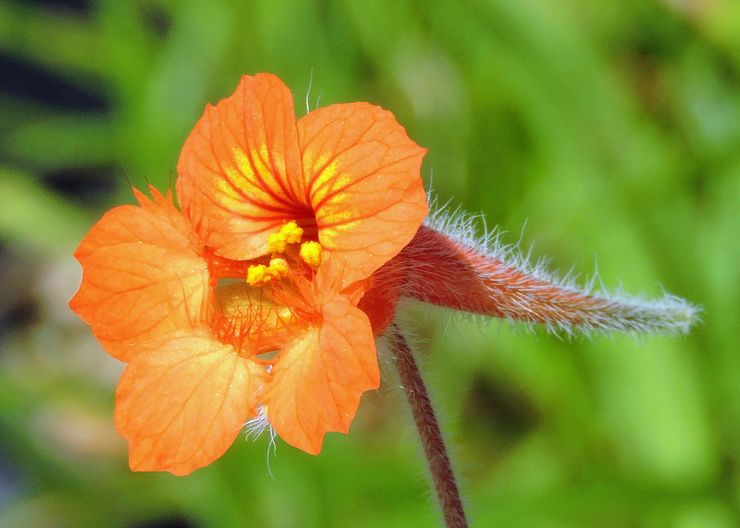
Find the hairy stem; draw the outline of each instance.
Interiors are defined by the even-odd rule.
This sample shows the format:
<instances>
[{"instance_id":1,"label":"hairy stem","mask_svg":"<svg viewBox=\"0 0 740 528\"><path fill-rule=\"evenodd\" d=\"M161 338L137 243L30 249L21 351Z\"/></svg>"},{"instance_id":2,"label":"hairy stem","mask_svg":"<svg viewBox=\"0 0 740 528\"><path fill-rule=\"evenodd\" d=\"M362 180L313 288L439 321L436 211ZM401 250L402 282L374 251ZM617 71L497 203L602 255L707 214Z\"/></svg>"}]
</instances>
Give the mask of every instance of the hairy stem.
<instances>
[{"instance_id":1,"label":"hairy stem","mask_svg":"<svg viewBox=\"0 0 740 528\"><path fill-rule=\"evenodd\" d=\"M405 339L398 328L394 327L392 331L392 340L396 366L410 405L432 476L437 497L443 512L447 528L464 528L468 526L458 488L436 416L420 372L413 355Z\"/></svg>"}]
</instances>

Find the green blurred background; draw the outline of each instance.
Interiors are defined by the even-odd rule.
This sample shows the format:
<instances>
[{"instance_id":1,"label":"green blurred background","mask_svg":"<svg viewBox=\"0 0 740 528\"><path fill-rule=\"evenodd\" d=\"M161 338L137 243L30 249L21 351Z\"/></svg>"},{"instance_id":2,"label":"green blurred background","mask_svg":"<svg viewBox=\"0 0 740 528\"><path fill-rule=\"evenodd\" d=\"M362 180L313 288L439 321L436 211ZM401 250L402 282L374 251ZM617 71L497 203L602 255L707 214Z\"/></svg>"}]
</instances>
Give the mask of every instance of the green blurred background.
<instances>
[{"instance_id":1,"label":"green blurred background","mask_svg":"<svg viewBox=\"0 0 740 528\"><path fill-rule=\"evenodd\" d=\"M449 438L473 527L613 527L732 528L740 524L740 357L738 353L740 157L740 3L734 0L362 1L341 0L179 1L68 0L57 2L0 0L0 342L0 527L395 527L440 525L409 413L392 375L378 393L366 395L350 436L329 435L322 455L312 458L279 442L267 468L267 439L237 441L225 457L187 478L129 472L125 445L112 426L113 391L122 366L106 356L66 304L79 283L80 270L70 255L85 232L108 207L133 200L128 183L166 188L174 179L179 147L205 106L233 92L240 74L267 71L280 75L293 90L300 116L311 77L310 106L365 99L393 110L414 140L430 149L422 171L441 201L450 200L502 227L509 242L536 243L532 255L553 257L552 267L591 275L597 268L606 285L658 296L664 289L704 306L703 323L687 337L599 337L566 341L539 331L450 317L445 311L409 304L403 310Z\"/></svg>"}]
</instances>

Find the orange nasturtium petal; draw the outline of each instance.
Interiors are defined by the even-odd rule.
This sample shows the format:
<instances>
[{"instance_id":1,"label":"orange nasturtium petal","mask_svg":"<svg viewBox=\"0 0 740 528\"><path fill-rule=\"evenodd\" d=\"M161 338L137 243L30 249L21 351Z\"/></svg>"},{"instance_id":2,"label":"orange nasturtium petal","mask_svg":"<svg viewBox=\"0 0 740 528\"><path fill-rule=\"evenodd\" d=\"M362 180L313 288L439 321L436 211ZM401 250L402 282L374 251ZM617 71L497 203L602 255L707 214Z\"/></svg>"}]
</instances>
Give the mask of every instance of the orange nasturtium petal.
<instances>
[{"instance_id":1,"label":"orange nasturtium petal","mask_svg":"<svg viewBox=\"0 0 740 528\"><path fill-rule=\"evenodd\" d=\"M155 351L137 356L126 368L117 389L115 417L117 430L129 441L129 462L132 469L138 471L167 471L177 475L185 475L216 460L228 449L244 424L254 413L255 401L266 373L263 367L253 361L240 356L234 348L213 339L207 328L197 328L170 336L162 341Z\"/></svg>"},{"instance_id":2,"label":"orange nasturtium petal","mask_svg":"<svg viewBox=\"0 0 740 528\"><path fill-rule=\"evenodd\" d=\"M208 272L207 263L200 257L197 240L188 223L169 200L152 188L153 201L136 191L140 206L129 205L117 207L107 213L90 231L81 243L75 254L83 269L83 279L79 290L70 303L70 307L91 326L94 333L106 350L113 356L124 361L129 361L142 350L143 343L191 325L202 319L207 300Z\"/></svg>"},{"instance_id":3,"label":"orange nasturtium petal","mask_svg":"<svg viewBox=\"0 0 740 528\"><path fill-rule=\"evenodd\" d=\"M289 345L281 351L271 373L273 378L261 401L265 406L269 422L280 437L289 444L312 454L320 453L325 433L332 431L347 433L363 393L379 387L379 373L373 334L367 317L344 296L337 296L323 304L321 309L323 321L310 326Z\"/></svg>"},{"instance_id":4,"label":"orange nasturtium petal","mask_svg":"<svg viewBox=\"0 0 740 528\"><path fill-rule=\"evenodd\" d=\"M197 227L206 244L214 248L218 254L231 259L246 260L267 254L267 237L287 221L297 219L302 213L297 205L304 195L301 176L301 165L292 95L281 80L269 73L243 77L234 94L222 100L214 107L209 105L184 144L178 163L177 193L183 211Z\"/></svg>"},{"instance_id":5,"label":"orange nasturtium petal","mask_svg":"<svg viewBox=\"0 0 740 528\"><path fill-rule=\"evenodd\" d=\"M303 159L305 184L311 206L315 214L320 242L325 250L343 258L346 265L343 280L345 286L368 276L398 253L411 240L428 212L426 196L420 175L420 166L426 150L409 139L404 128L398 123L392 113L367 103L351 103L328 106L310 113L299 120L298 127Z\"/></svg>"}]
</instances>

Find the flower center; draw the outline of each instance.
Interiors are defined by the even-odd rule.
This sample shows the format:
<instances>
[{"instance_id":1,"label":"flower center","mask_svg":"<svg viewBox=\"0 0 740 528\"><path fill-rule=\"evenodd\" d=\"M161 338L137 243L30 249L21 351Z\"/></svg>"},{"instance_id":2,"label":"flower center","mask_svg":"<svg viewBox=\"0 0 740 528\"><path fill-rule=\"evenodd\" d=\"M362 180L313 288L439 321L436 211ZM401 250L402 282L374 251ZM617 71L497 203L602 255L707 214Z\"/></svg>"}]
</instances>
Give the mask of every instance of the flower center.
<instances>
[{"instance_id":1,"label":"flower center","mask_svg":"<svg viewBox=\"0 0 740 528\"><path fill-rule=\"evenodd\" d=\"M290 308L284 305L279 305L274 302L271 290L253 287L242 281L241 282L220 284L215 291L218 304L219 313L214 323L214 330L223 342L228 342L246 357L257 357L265 362L271 358L262 354L275 350L284 344L285 339L284 335L294 322L294 317Z\"/></svg>"},{"instance_id":2,"label":"flower center","mask_svg":"<svg viewBox=\"0 0 740 528\"><path fill-rule=\"evenodd\" d=\"M248 267L246 281L251 286L262 286L276 280L284 278L289 274L291 267L289 262L295 263L299 266L307 266L312 270L316 270L322 261L322 247L319 242L311 240L301 242L305 231L294 221L292 220L282 226L278 232L270 234L268 238L268 247L272 256L268 264L256 264ZM297 244L301 244L296 253L294 248Z\"/></svg>"}]
</instances>

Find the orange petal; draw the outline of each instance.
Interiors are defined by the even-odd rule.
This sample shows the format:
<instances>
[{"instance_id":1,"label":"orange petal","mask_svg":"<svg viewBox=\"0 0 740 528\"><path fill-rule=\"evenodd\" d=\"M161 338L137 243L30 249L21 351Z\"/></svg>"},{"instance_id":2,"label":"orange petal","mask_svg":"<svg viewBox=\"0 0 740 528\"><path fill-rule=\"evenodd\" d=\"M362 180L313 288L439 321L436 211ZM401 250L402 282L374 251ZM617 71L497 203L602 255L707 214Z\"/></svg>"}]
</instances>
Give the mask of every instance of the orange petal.
<instances>
[{"instance_id":1,"label":"orange petal","mask_svg":"<svg viewBox=\"0 0 740 528\"><path fill-rule=\"evenodd\" d=\"M133 471L167 471L176 475L185 475L216 460L229 448L241 427L254 412L255 397L265 375L264 369L252 361L239 356L233 347L222 344L212 338L205 328L169 337L156 351L138 356L126 368L117 390L115 419L117 430L129 441L129 464Z\"/></svg>"},{"instance_id":2,"label":"orange petal","mask_svg":"<svg viewBox=\"0 0 740 528\"><path fill-rule=\"evenodd\" d=\"M120 360L128 361L143 348L143 343L203 319L207 297L208 277L207 263L199 256L197 240L188 223L169 200L152 188L153 201L135 191L141 207L127 205L112 209L90 230L75 253L83 268L83 279L79 290L70 303L70 307L91 326L94 333L109 353Z\"/></svg>"},{"instance_id":3,"label":"orange petal","mask_svg":"<svg viewBox=\"0 0 740 528\"><path fill-rule=\"evenodd\" d=\"M266 408L269 422L281 438L291 445L312 454L320 453L324 435L331 431L347 433L356 412L362 393L379 387L379 374L373 335L367 317L344 297L336 297L323 305L323 322L304 331L290 346L280 352L272 372L273 378L262 401Z\"/></svg>"},{"instance_id":4,"label":"orange petal","mask_svg":"<svg viewBox=\"0 0 740 528\"><path fill-rule=\"evenodd\" d=\"M244 260L267 254L267 237L288 220L296 220L307 214L301 204L305 193L302 188L301 167L292 95L279 78L269 74L259 74L255 76L244 76L234 94L222 100L214 107L209 105L184 144L178 163L178 197L184 213L191 219L208 245L227 258Z\"/></svg>"},{"instance_id":5,"label":"orange petal","mask_svg":"<svg viewBox=\"0 0 740 528\"><path fill-rule=\"evenodd\" d=\"M409 139L405 130L390 112L366 103L331 105L310 113L299 120L298 128L303 154L304 175L309 199L316 216L320 242L327 251L342 256L346 264L343 285L365 278L394 256L411 240L428 212L426 197L420 175L420 166L426 150Z\"/></svg>"}]
</instances>

